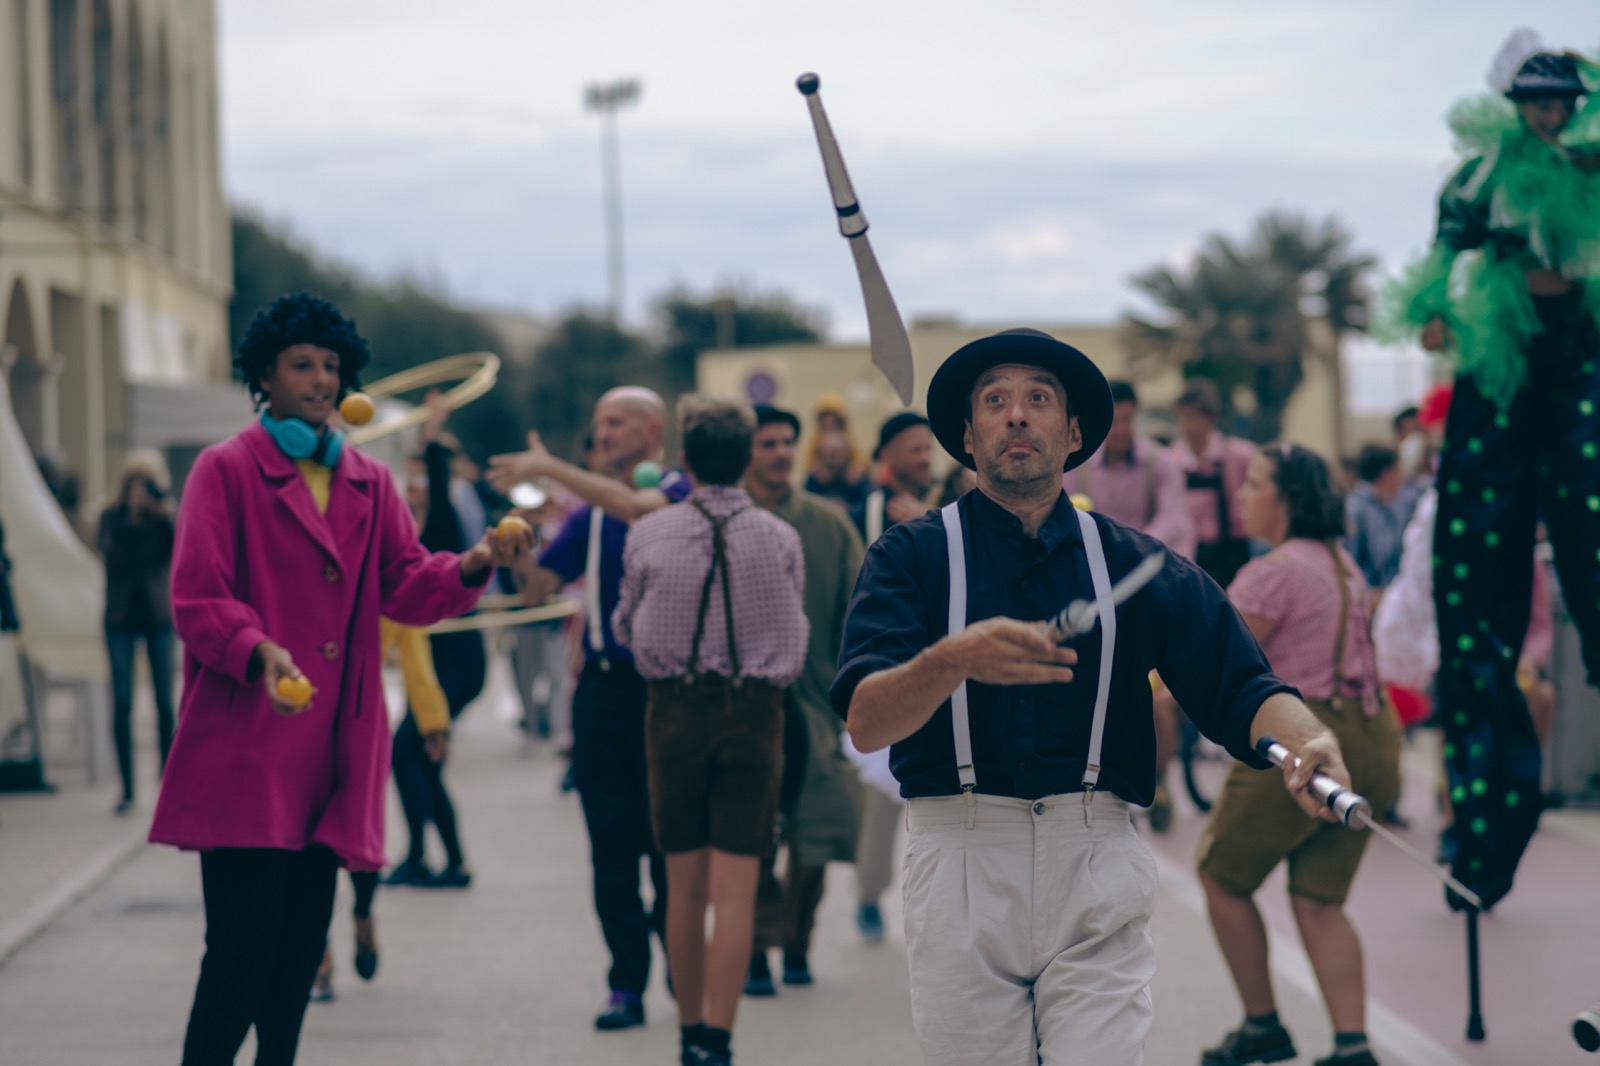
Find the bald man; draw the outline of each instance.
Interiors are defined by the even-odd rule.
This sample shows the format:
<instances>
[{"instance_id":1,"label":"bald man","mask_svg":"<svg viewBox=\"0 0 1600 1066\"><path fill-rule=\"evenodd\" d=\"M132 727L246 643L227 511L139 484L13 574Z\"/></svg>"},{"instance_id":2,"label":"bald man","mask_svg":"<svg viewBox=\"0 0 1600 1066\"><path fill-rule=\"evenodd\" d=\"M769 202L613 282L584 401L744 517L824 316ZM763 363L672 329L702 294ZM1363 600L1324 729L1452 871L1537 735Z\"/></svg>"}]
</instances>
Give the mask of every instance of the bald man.
<instances>
[{"instance_id":1,"label":"bald man","mask_svg":"<svg viewBox=\"0 0 1600 1066\"><path fill-rule=\"evenodd\" d=\"M633 471L643 461L660 461L667 409L656 392L628 386L607 392L596 405L593 422L595 470L586 470L552 456L533 432L526 452L493 457L489 479L503 493L516 483L543 478L558 482L587 502L574 511L535 563L529 555L514 573L525 603L539 604L561 587L583 575L586 605L585 661L573 699L573 781L580 796L591 845L595 907L612 960L608 980L611 996L594 1024L603 1031L644 1025L643 995L649 981L651 931L662 934L666 902L666 867L653 839L647 787L644 727L647 687L635 668L632 653L615 639L610 621L618 601L627 531L634 520L689 495L690 480L671 471L654 488L634 488ZM649 856L654 892L653 906L646 911L641 898L639 858Z\"/></svg>"}]
</instances>

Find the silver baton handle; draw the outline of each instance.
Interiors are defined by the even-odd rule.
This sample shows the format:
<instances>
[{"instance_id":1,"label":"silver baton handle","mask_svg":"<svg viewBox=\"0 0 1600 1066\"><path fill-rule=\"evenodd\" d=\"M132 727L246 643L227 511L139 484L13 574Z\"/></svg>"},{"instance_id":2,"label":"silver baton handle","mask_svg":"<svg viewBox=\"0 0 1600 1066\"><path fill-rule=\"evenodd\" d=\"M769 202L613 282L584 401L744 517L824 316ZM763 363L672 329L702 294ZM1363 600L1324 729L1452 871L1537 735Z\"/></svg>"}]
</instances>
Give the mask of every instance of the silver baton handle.
<instances>
[{"instance_id":1,"label":"silver baton handle","mask_svg":"<svg viewBox=\"0 0 1600 1066\"><path fill-rule=\"evenodd\" d=\"M1319 772L1313 775L1309 787L1312 793L1350 829L1360 829L1372 823L1372 807L1366 799L1324 774ZM1260 738L1256 745L1257 752L1282 769L1293 757L1289 750L1270 736Z\"/></svg>"},{"instance_id":2,"label":"silver baton handle","mask_svg":"<svg viewBox=\"0 0 1600 1066\"><path fill-rule=\"evenodd\" d=\"M1313 794L1351 830L1368 829L1398 849L1414 862L1430 871L1452 891L1481 911L1484 907L1479 896L1425 855L1388 830L1373 817L1372 807L1366 799L1318 771L1313 775L1309 787ZM1280 768L1295 757L1272 737L1264 735L1255 745L1257 752Z\"/></svg>"}]
</instances>

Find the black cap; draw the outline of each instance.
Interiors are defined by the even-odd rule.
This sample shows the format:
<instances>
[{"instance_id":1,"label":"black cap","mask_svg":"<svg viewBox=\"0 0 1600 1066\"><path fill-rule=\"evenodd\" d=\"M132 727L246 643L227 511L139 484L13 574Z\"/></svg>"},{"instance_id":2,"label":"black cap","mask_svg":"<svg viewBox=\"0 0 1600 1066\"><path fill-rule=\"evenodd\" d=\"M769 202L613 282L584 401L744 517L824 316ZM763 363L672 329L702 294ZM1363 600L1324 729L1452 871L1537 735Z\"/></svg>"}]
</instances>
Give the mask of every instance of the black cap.
<instances>
[{"instance_id":1,"label":"black cap","mask_svg":"<svg viewBox=\"0 0 1600 1066\"><path fill-rule=\"evenodd\" d=\"M1071 470L1088 459L1102 444L1113 421L1114 407L1107 379L1089 357L1077 349L1034 329L1013 329L971 342L956 351L938 368L928 388L928 407L931 429L942 446L963 465L975 469L975 462L964 446L964 433L970 410L970 395L979 376L986 370L1006 364L1036 366L1055 375L1063 384L1071 410L1078 419L1083 441L1082 447L1067 457L1062 470Z\"/></svg>"},{"instance_id":2,"label":"black cap","mask_svg":"<svg viewBox=\"0 0 1600 1066\"><path fill-rule=\"evenodd\" d=\"M929 426L930 422L926 417L911 411L903 411L892 416L884 422L880 429L878 442L873 454L874 459L878 458L885 447L896 437L907 430L919 426Z\"/></svg>"},{"instance_id":3,"label":"black cap","mask_svg":"<svg viewBox=\"0 0 1600 1066\"><path fill-rule=\"evenodd\" d=\"M798 439L801 432L801 425L799 417L792 412L767 404L756 404L752 407L756 417L758 427L780 423L790 426Z\"/></svg>"}]
</instances>

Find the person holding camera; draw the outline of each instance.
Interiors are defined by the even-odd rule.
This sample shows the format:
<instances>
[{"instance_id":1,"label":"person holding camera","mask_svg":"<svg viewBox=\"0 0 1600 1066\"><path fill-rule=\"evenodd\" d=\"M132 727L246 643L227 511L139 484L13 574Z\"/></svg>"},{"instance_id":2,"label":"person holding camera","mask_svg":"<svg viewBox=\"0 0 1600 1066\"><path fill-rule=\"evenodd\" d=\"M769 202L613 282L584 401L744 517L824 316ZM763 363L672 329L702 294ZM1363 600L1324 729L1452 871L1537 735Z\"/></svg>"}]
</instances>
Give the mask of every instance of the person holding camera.
<instances>
[{"instance_id":1,"label":"person holding camera","mask_svg":"<svg viewBox=\"0 0 1600 1066\"><path fill-rule=\"evenodd\" d=\"M152 451L131 452L124 461L116 499L100 516L95 544L106 569L104 632L111 673L114 741L123 794L115 807L115 814L128 815L135 807L132 725L134 662L138 643L142 641L148 658L156 708L161 765L164 771L174 732L172 669L172 611L168 587L174 543L174 524L167 501L168 472L160 456Z\"/></svg>"}]
</instances>

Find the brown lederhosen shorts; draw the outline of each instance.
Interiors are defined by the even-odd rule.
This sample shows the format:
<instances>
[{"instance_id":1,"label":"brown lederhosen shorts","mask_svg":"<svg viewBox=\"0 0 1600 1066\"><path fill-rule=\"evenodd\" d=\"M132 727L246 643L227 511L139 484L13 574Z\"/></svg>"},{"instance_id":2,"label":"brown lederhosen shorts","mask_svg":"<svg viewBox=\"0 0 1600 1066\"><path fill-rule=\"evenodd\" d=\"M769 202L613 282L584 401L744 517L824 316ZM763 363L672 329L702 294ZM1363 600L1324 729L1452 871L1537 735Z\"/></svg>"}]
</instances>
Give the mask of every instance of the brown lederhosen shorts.
<instances>
[{"instance_id":1,"label":"brown lederhosen shorts","mask_svg":"<svg viewBox=\"0 0 1600 1066\"><path fill-rule=\"evenodd\" d=\"M650 798L657 845L665 854L680 853L710 847L735 855L760 856L772 846L783 759L784 688L751 679L734 682L714 674L694 678L650 682L646 716L646 749Z\"/></svg>"},{"instance_id":2,"label":"brown lederhosen shorts","mask_svg":"<svg viewBox=\"0 0 1600 1066\"><path fill-rule=\"evenodd\" d=\"M1371 833L1308 817L1286 789L1282 770L1256 770L1237 762L1230 772L1198 847L1198 868L1234 896L1251 896L1281 860L1289 861L1289 893L1318 903L1343 904ZM1306 700L1307 706L1336 736L1355 791L1370 801L1376 816L1388 809L1398 797L1401 734L1397 716L1386 700L1377 714L1367 717L1359 700Z\"/></svg>"}]
</instances>

